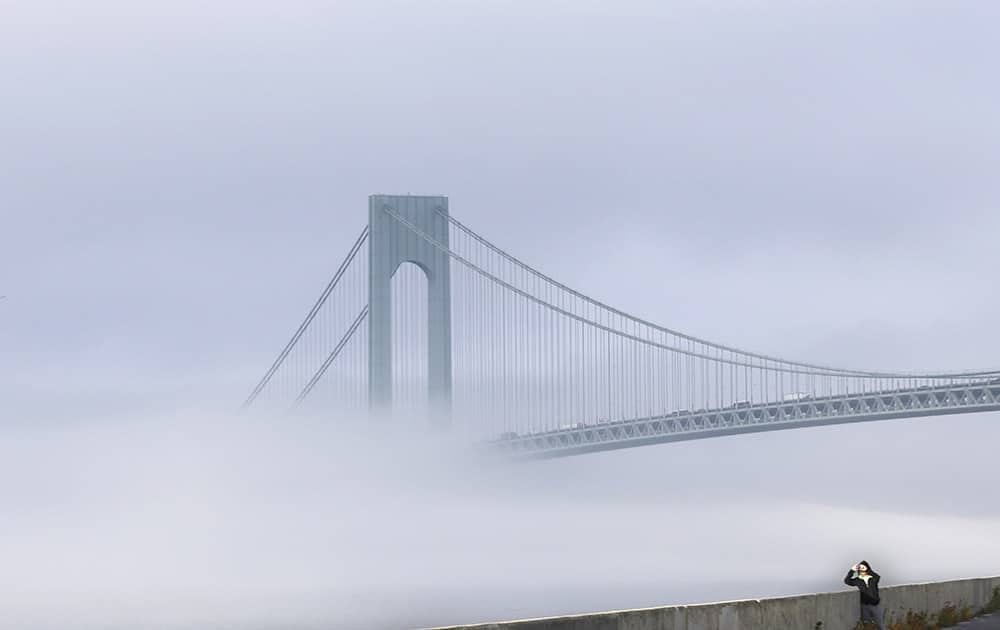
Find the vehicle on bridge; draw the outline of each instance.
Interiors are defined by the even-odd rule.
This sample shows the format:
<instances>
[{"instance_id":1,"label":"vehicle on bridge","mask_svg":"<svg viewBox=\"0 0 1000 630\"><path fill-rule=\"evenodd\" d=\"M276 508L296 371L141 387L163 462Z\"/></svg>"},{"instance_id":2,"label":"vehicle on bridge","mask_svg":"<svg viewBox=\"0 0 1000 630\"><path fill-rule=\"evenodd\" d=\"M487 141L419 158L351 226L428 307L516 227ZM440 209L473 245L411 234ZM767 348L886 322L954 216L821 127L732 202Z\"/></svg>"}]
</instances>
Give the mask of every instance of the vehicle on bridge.
<instances>
[{"instance_id":1,"label":"vehicle on bridge","mask_svg":"<svg viewBox=\"0 0 1000 630\"><path fill-rule=\"evenodd\" d=\"M792 393L784 394L782 398L783 402L788 402L803 401L812 399L812 395L808 393L800 392L796 392Z\"/></svg>"}]
</instances>

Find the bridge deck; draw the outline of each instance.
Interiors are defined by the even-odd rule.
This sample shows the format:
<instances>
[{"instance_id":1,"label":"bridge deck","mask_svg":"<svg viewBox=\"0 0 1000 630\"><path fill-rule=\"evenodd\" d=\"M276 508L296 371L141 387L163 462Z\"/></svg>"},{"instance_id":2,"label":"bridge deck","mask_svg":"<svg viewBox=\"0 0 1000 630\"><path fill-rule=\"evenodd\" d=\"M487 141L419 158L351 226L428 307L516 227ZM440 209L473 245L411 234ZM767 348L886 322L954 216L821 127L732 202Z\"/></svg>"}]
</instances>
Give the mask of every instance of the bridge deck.
<instances>
[{"instance_id":1,"label":"bridge deck","mask_svg":"<svg viewBox=\"0 0 1000 630\"><path fill-rule=\"evenodd\" d=\"M532 457L556 457L660 443L766 431L890 419L979 412L1000 411L1000 378L987 381L822 398L766 403L722 409L674 412L670 414L587 425L579 425L572 428L512 437L494 442L499 447L513 454Z\"/></svg>"}]
</instances>

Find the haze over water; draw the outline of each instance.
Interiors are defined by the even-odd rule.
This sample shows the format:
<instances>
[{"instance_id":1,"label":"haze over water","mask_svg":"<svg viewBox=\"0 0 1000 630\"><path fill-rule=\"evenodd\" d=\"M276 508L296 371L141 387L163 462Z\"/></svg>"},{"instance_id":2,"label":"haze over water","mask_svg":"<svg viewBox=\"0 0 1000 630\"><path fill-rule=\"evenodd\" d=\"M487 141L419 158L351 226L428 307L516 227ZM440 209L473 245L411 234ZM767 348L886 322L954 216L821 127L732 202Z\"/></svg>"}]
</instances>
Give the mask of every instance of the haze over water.
<instances>
[{"instance_id":1,"label":"haze over water","mask_svg":"<svg viewBox=\"0 0 1000 630\"><path fill-rule=\"evenodd\" d=\"M920 458L926 444L948 444L955 432L970 435L989 431L995 419L988 416L878 423L733 437L517 465L472 456L458 444L408 435L405 441L385 441L378 433L346 434L329 421L267 421L174 414L155 417L8 427L0 452L0 478L6 505L0 549L5 559L2 586L3 628L169 628L410 627L617 608L837 590L845 567L865 556L893 583L996 574L1000 513L991 496L995 470L992 444L970 439L960 460ZM874 484L852 468L855 461L872 461L878 475Z\"/></svg>"}]
</instances>

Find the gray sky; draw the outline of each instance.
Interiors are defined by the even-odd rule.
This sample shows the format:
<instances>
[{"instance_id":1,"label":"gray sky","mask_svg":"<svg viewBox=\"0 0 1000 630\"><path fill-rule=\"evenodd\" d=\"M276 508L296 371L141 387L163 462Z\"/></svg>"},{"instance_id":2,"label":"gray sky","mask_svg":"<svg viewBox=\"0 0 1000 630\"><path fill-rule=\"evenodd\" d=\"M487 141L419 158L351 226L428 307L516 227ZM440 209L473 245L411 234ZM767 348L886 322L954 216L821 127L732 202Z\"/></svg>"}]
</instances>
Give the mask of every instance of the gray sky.
<instances>
[{"instance_id":1,"label":"gray sky","mask_svg":"<svg viewBox=\"0 0 1000 630\"><path fill-rule=\"evenodd\" d=\"M109 422L227 410L242 399L300 320L364 224L368 193L447 193L453 214L498 244L571 286L637 315L702 337L791 359L874 369L940 370L1000 367L1000 298L994 273L1000 264L1000 91L994 78L1000 6L984 2L783 3L777 2L187 2L0 2L0 229L0 415L0 423L35 445L55 419L74 421L52 440L70 454L91 448ZM643 499L738 506L823 504L831 510L881 510L888 523L923 522L938 553L925 563L908 556L907 576L931 578L989 569L946 554L948 519L968 519L968 532L1000 517L984 498L996 473L988 445L1000 438L997 414L794 431L612 453L543 466L555 491L598 506L622 493L622 480L653 479L698 469L696 477L668 492L652 481L632 486ZM880 466L879 481L871 488L842 467L858 451ZM44 479L35 460L13 459L10 476ZM70 523L78 514L55 494L48 507ZM749 576L747 565L713 558L711 568ZM731 486L734 473L775 469L774 477L750 475ZM582 492L571 479L605 472ZM593 599L568 597L566 608L586 609ZM858 560L845 542L835 562ZM26 486L18 500L50 496ZM803 553L803 567L822 561Z\"/></svg>"}]
</instances>

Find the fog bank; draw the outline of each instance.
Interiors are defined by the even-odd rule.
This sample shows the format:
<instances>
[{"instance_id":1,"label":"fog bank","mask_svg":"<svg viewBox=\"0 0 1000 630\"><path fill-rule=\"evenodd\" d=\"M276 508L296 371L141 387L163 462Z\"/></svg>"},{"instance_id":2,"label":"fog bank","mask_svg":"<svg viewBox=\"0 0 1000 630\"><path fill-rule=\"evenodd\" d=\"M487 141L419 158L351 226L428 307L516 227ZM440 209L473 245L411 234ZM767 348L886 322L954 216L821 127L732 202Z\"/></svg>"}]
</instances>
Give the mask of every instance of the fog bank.
<instances>
[{"instance_id":1,"label":"fog bank","mask_svg":"<svg viewBox=\"0 0 1000 630\"><path fill-rule=\"evenodd\" d=\"M895 436L968 429L995 416L834 427L692 442L559 460L517 464L480 456L454 440L406 431L389 440L381 430L350 431L338 420L233 418L178 414L110 421L13 426L0 444L0 488L5 508L0 527L0 628L54 628L393 628L838 589L844 568L866 556L890 583L998 573L1000 513L981 509L992 484L988 460L971 457L948 467L968 474L962 485L966 513L938 487L923 492L927 510L905 500L910 483L882 470L873 479L843 468L851 444L878 440L889 451ZM785 459L770 455L781 448L796 449Z\"/></svg>"}]
</instances>

